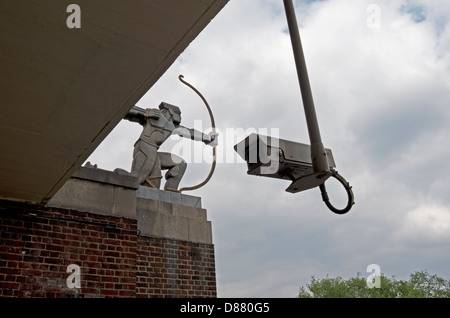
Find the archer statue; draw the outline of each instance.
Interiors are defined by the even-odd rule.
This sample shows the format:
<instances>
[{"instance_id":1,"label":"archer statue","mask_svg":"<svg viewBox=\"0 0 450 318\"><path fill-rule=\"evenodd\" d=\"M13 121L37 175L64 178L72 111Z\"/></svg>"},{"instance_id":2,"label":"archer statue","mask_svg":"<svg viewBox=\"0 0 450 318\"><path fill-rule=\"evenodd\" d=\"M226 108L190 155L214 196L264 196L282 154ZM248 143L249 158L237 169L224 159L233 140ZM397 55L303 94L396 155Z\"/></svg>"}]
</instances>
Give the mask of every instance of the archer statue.
<instances>
[{"instance_id":1,"label":"archer statue","mask_svg":"<svg viewBox=\"0 0 450 318\"><path fill-rule=\"evenodd\" d=\"M166 181L164 188L166 190L178 192L178 186L186 170L187 164L181 157L170 153L157 152L162 143L168 139L170 135L175 134L197 141L201 141L210 146L215 147L217 144L217 133L212 133L206 134L194 129L189 129L180 125L181 119L181 112L179 107L163 102L159 106L159 108L145 109L135 106L125 115L124 119L141 124L143 128L141 135L134 145L133 158L131 172L118 168L113 171L122 174L126 174L134 176L138 178L138 184L141 185L159 189L161 184L162 174L161 170L169 169L165 175Z\"/></svg>"}]
</instances>

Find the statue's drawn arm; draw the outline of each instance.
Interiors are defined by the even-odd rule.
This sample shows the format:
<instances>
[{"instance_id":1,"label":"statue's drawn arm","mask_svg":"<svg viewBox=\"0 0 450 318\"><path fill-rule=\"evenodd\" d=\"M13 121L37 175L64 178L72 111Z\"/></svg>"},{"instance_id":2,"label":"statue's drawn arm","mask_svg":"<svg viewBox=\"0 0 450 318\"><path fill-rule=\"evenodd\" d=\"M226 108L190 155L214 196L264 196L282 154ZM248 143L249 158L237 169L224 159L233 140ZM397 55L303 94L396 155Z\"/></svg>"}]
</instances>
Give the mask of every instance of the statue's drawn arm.
<instances>
[{"instance_id":1,"label":"statue's drawn arm","mask_svg":"<svg viewBox=\"0 0 450 318\"><path fill-rule=\"evenodd\" d=\"M144 109L137 106L133 106L131 110L125 115L124 119L134 122L144 123L147 119L148 118L157 119L161 116L160 114L160 110L156 109Z\"/></svg>"}]
</instances>

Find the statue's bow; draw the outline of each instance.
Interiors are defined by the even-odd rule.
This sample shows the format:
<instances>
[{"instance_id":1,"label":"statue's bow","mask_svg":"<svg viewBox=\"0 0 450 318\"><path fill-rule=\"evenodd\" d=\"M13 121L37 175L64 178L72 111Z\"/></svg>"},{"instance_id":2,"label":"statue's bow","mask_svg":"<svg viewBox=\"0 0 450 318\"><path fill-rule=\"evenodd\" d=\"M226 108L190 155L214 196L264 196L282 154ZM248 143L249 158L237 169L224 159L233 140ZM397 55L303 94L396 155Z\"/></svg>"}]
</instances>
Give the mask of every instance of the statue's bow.
<instances>
[{"instance_id":1,"label":"statue's bow","mask_svg":"<svg viewBox=\"0 0 450 318\"><path fill-rule=\"evenodd\" d=\"M200 92L193 86L189 83L184 80L183 81L184 76L180 74L178 78L183 83L189 87L197 93L203 101L209 113L210 118L211 122L212 132L214 135L216 132L215 120L210 107L206 100ZM181 188L178 192L193 190L197 189L203 186L209 181L213 174L216 166L216 146L213 146L213 160L211 168L209 173L205 180L203 181L197 185L189 187L185 187Z\"/></svg>"}]
</instances>

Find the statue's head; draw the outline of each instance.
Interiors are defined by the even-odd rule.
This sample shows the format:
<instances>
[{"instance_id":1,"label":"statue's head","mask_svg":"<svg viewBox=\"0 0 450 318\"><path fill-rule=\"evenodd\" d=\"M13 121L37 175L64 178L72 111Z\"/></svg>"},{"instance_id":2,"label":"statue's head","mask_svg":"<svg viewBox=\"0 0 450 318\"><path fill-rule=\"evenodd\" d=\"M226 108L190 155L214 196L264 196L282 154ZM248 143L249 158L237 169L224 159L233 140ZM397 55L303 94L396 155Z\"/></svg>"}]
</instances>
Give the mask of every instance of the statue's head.
<instances>
[{"instance_id":1,"label":"statue's head","mask_svg":"<svg viewBox=\"0 0 450 318\"><path fill-rule=\"evenodd\" d=\"M172 121L175 125L179 125L181 122L181 112L179 107L177 106L162 102L159 106L159 108L163 114L163 115L167 120Z\"/></svg>"}]
</instances>

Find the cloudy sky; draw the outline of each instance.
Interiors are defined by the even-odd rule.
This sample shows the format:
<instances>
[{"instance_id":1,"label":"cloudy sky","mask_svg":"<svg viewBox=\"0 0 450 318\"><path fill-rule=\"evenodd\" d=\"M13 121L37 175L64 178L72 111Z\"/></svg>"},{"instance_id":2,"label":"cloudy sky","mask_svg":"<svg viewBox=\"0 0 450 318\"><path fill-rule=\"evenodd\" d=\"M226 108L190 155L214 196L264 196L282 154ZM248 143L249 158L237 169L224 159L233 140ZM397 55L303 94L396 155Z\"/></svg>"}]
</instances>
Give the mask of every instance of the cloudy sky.
<instances>
[{"instance_id":1,"label":"cloudy sky","mask_svg":"<svg viewBox=\"0 0 450 318\"><path fill-rule=\"evenodd\" d=\"M358 272L366 277L369 264L378 264L384 274L406 280L412 272L425 269L446 278L450 276L450 169L447 163L450 157L450 2L446 0L350 0L294 1L324 145L332 149L338 170L353 186L356 204L347 215L335 215L323 204L318 188L291 195L285 191L290 182L246 175L246 166L236 155L232 147L252 130L303 143L309 143L306 125L282 0L232 0L191 44L159 81L137 104L142 107L157 107L162 100L180 106L184 125L208 130L210 126L207 112L197 95L177 80L179 73L199 89L211 105L221 134L216 172L210 182L203 188L186 194L200 196L212 223L219 297L295 297L300 287L309 282L312 275L319 278L329 276L354 277ZM123 120L88 160L104 169L130 168L134 143L141 131L138 125ZM185 158L190 163L181 187L199 183L209 173L211 148L184 140ZM328 183L331 198L337 206L345 204L345 194L332 179ZM178 136L162 147L168 152L180 143Z\"/></svg>"}]
</instances>

